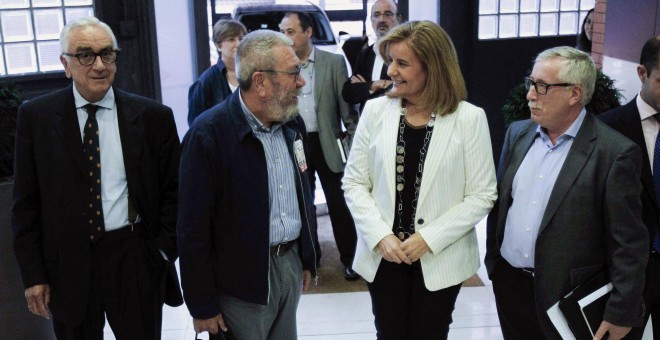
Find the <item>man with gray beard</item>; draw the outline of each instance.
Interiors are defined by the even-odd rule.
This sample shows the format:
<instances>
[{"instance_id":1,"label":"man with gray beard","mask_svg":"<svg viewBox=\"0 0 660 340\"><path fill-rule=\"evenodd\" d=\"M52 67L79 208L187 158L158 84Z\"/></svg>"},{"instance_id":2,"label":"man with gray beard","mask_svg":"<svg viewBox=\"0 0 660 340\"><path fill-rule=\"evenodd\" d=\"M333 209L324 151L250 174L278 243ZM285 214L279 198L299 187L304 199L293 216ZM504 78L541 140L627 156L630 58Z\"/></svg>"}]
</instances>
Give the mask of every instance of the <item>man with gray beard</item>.
<instances>
[{"instance_id":1,"label":"man with gray beard","mask_svg":"<svg viewBox=\"0 0 660 340\"><path fill-rule=\"evenodd\" d=\"M305 156L307 137L304 124L297 114L297 97L305 82L300 75L301 66L290 39L278 32L259 30L246 35L237 49L236 68L240 88L221 104L206 111L197 118L184 138L180 172L179 221L177 231L185 302L193 318L195 332L230 333L237 339L297 339L296 310L302 292L310 287L312 276L316 276L316 236L315 212Z\"/></svg>"}]
</instances>

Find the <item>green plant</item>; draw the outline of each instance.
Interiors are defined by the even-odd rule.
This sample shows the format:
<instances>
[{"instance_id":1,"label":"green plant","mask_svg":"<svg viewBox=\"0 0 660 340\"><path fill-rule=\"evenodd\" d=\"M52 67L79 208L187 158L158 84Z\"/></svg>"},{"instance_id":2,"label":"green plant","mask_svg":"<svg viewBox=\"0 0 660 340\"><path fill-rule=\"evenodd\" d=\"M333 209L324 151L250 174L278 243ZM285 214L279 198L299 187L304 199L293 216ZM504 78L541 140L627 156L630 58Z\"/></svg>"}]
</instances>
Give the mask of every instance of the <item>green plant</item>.
<instances>
[{"instance_id":1,"label":"green plant","mask_svg":"<svg viewBox=\"0 0 660 340\"><path fill-rule=\"evenodd\" d=\"M14 149L16 129L16 120L18 108L22 102L21 96L17 86L7 82L0 81L0 182L10 179L13 174Z\"/></svg>"},{"instance_id":2,"label":"green plant","mask_svg":"<svg viewBox=\"0 0 660 340\"><path fill-rule=\"evenodd\" d=\"M595 115L599 114L620 106L620 101L622 97L621 93L614 85L614 80L599 70L598 69L594 92L591 100L586 106L587 111ZM530 118L530 111L528 106L528 102L526 98L527 92L524 83L518 85L513 88L509 97L502 108L506 128L515 121Z\"/></svg>"}]
</instances>

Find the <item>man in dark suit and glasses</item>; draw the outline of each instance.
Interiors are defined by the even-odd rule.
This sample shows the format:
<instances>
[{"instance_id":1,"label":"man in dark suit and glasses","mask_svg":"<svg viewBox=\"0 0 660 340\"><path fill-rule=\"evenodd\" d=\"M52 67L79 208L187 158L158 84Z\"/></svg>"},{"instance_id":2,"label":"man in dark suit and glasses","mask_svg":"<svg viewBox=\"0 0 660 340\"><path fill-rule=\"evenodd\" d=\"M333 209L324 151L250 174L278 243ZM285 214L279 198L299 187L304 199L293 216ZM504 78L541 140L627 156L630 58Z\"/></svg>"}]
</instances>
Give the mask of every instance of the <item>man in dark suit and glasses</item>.
<instances>
[{"instance_id":1,"label":"man in dark suit and glasses","mask_svg":"<svg viewBox=\"0 0 660 340\"><path fill-rule=\"evenodd\" d=\"M402 21L402 17L394 0L376 0L372 6L371 13L371 21L372 27L376 35L376 42L361 50L358 55L353 74L343 85L342 95L344 100L350 104L360 104L359 112L362 112L365 102L370 99L382 96L390 87L392 83L390 78L387 74L387 65L377 52L378 48L378 41Z\"/></svg>"},{"instance_id":2,"label":"man in dark suit and glasses","mask_svg":"<svg viewBox=\"0 0 660 340\"><path fill-rule=\"evenodd\" d=\"M641 326L643 309L642 298L644 271L648 256L648 235L641 220L640 185L641 154L639 147L598 120L584 109L593 94L597 70L589 55L570 47L558 47L541 52L536 59L531 75L526 80L531 119L513 123L506 135L498 172L498 200L488 218L486 266L493 285L500 322L505 339L562 339L547 316L547 310L574 288L604 271L613 285L596 338L600 338L607 333L610 339L619 339L628 333L632 326Z\"/></svg>"},{"instance_id":3,"label":"man in dark suit and glasses","mask_svg":"<svg viewBox=\"0 0 660 340\"><path fill-rule=\"evenodd\" d=\"M12 214L15 252L23 279L28 308L32 313L48 318L52 315L56 335L60 339L102 339L106 317L117 339L160 339L163 302L179 306L182 301L176 270L172 264L177 258L175 235L179 154L179 141L171 109L152 100L134 95L112 87L119 50L115 37L109 26L93 17L86 17L68 23L60 33L61 60L67 76L74 81L70 86L27 102L20 107L17 121L14 199Z\"/></svg>"},{"instance_id":4,"label":"man in dark suit and glasses","mask_svg":"<svg viewBox=\"0 0 660 340\"><path fill-rule=\"evenodd\" d=\"M660 230L660 151L660 140L657 135L660 128L658 112L660 112L660 35L647 41L643 47L637 71L641 84L641 89L638 96L627 104L616 109L607 112L599 116L601 120L639 145L642 151L642 161L641 184L643 188L641 194L642 208L641 217L648 230L650 243L649 248L650 255L646 272L646 285L644 294L646 306L645 323L652 314L654 339L660 339L660 238L658 234ZM632 329L630 338L641 338L643 327Z\"/></svg>"}]
</instances>

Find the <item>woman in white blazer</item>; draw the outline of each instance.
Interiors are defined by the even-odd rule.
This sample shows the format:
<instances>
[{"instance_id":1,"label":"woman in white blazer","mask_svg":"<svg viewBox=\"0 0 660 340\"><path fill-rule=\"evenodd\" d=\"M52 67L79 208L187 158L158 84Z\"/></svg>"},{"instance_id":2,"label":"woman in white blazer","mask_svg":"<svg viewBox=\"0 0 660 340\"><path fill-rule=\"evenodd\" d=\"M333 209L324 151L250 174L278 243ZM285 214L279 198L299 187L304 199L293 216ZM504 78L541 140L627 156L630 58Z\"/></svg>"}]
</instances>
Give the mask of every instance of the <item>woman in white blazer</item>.
<instances>
[{"instance_id":1,"label":"woman in white blazer","mask_svg":"<svg viewBox=\"0 0 660 340\"><path fill-rule=\"evenodd\" d=\"M353 269L368 281L378 339L446 339L453 309L462 282L477 272L480 262L474 225L486 216L496 199L496 181L487 120L483 110L464 101L467 93L453 44L444 30L431 21L405 23L395 28L381 40L379 52L388 63L388 75L393 79L393 87L387 96L368 101L357 128L343 179L346 200L356 224L358 240Z\"/></svg>"}]
</instances>

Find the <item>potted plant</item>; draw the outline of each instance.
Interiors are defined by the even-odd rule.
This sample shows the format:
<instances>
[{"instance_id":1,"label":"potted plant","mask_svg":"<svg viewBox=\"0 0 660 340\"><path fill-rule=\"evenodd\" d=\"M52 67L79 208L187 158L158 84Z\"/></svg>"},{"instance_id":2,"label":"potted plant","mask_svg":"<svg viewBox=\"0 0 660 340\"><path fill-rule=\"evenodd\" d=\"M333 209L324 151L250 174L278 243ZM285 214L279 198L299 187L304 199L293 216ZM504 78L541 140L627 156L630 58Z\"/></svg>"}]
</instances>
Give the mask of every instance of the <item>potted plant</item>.
<instances>
[{"instance_id":1,"label":"potted plant","mask_svg":"<svg viewBox=\"0 0 660 340\"><path fill-rule=\"evenodd\" d=\"M619 107L622 96L620 92L614 85L614 80L599 70L598 69L594 92L591 100L586 106L587 111L595 115L602 113L615 108ZM515 121L530 118L531 113L528 106L528 102L526 98L527 92L524 83L518 85L512 89L510 96L505 103L502 108L506 128Z\"/></svg>"}]
</instances>

